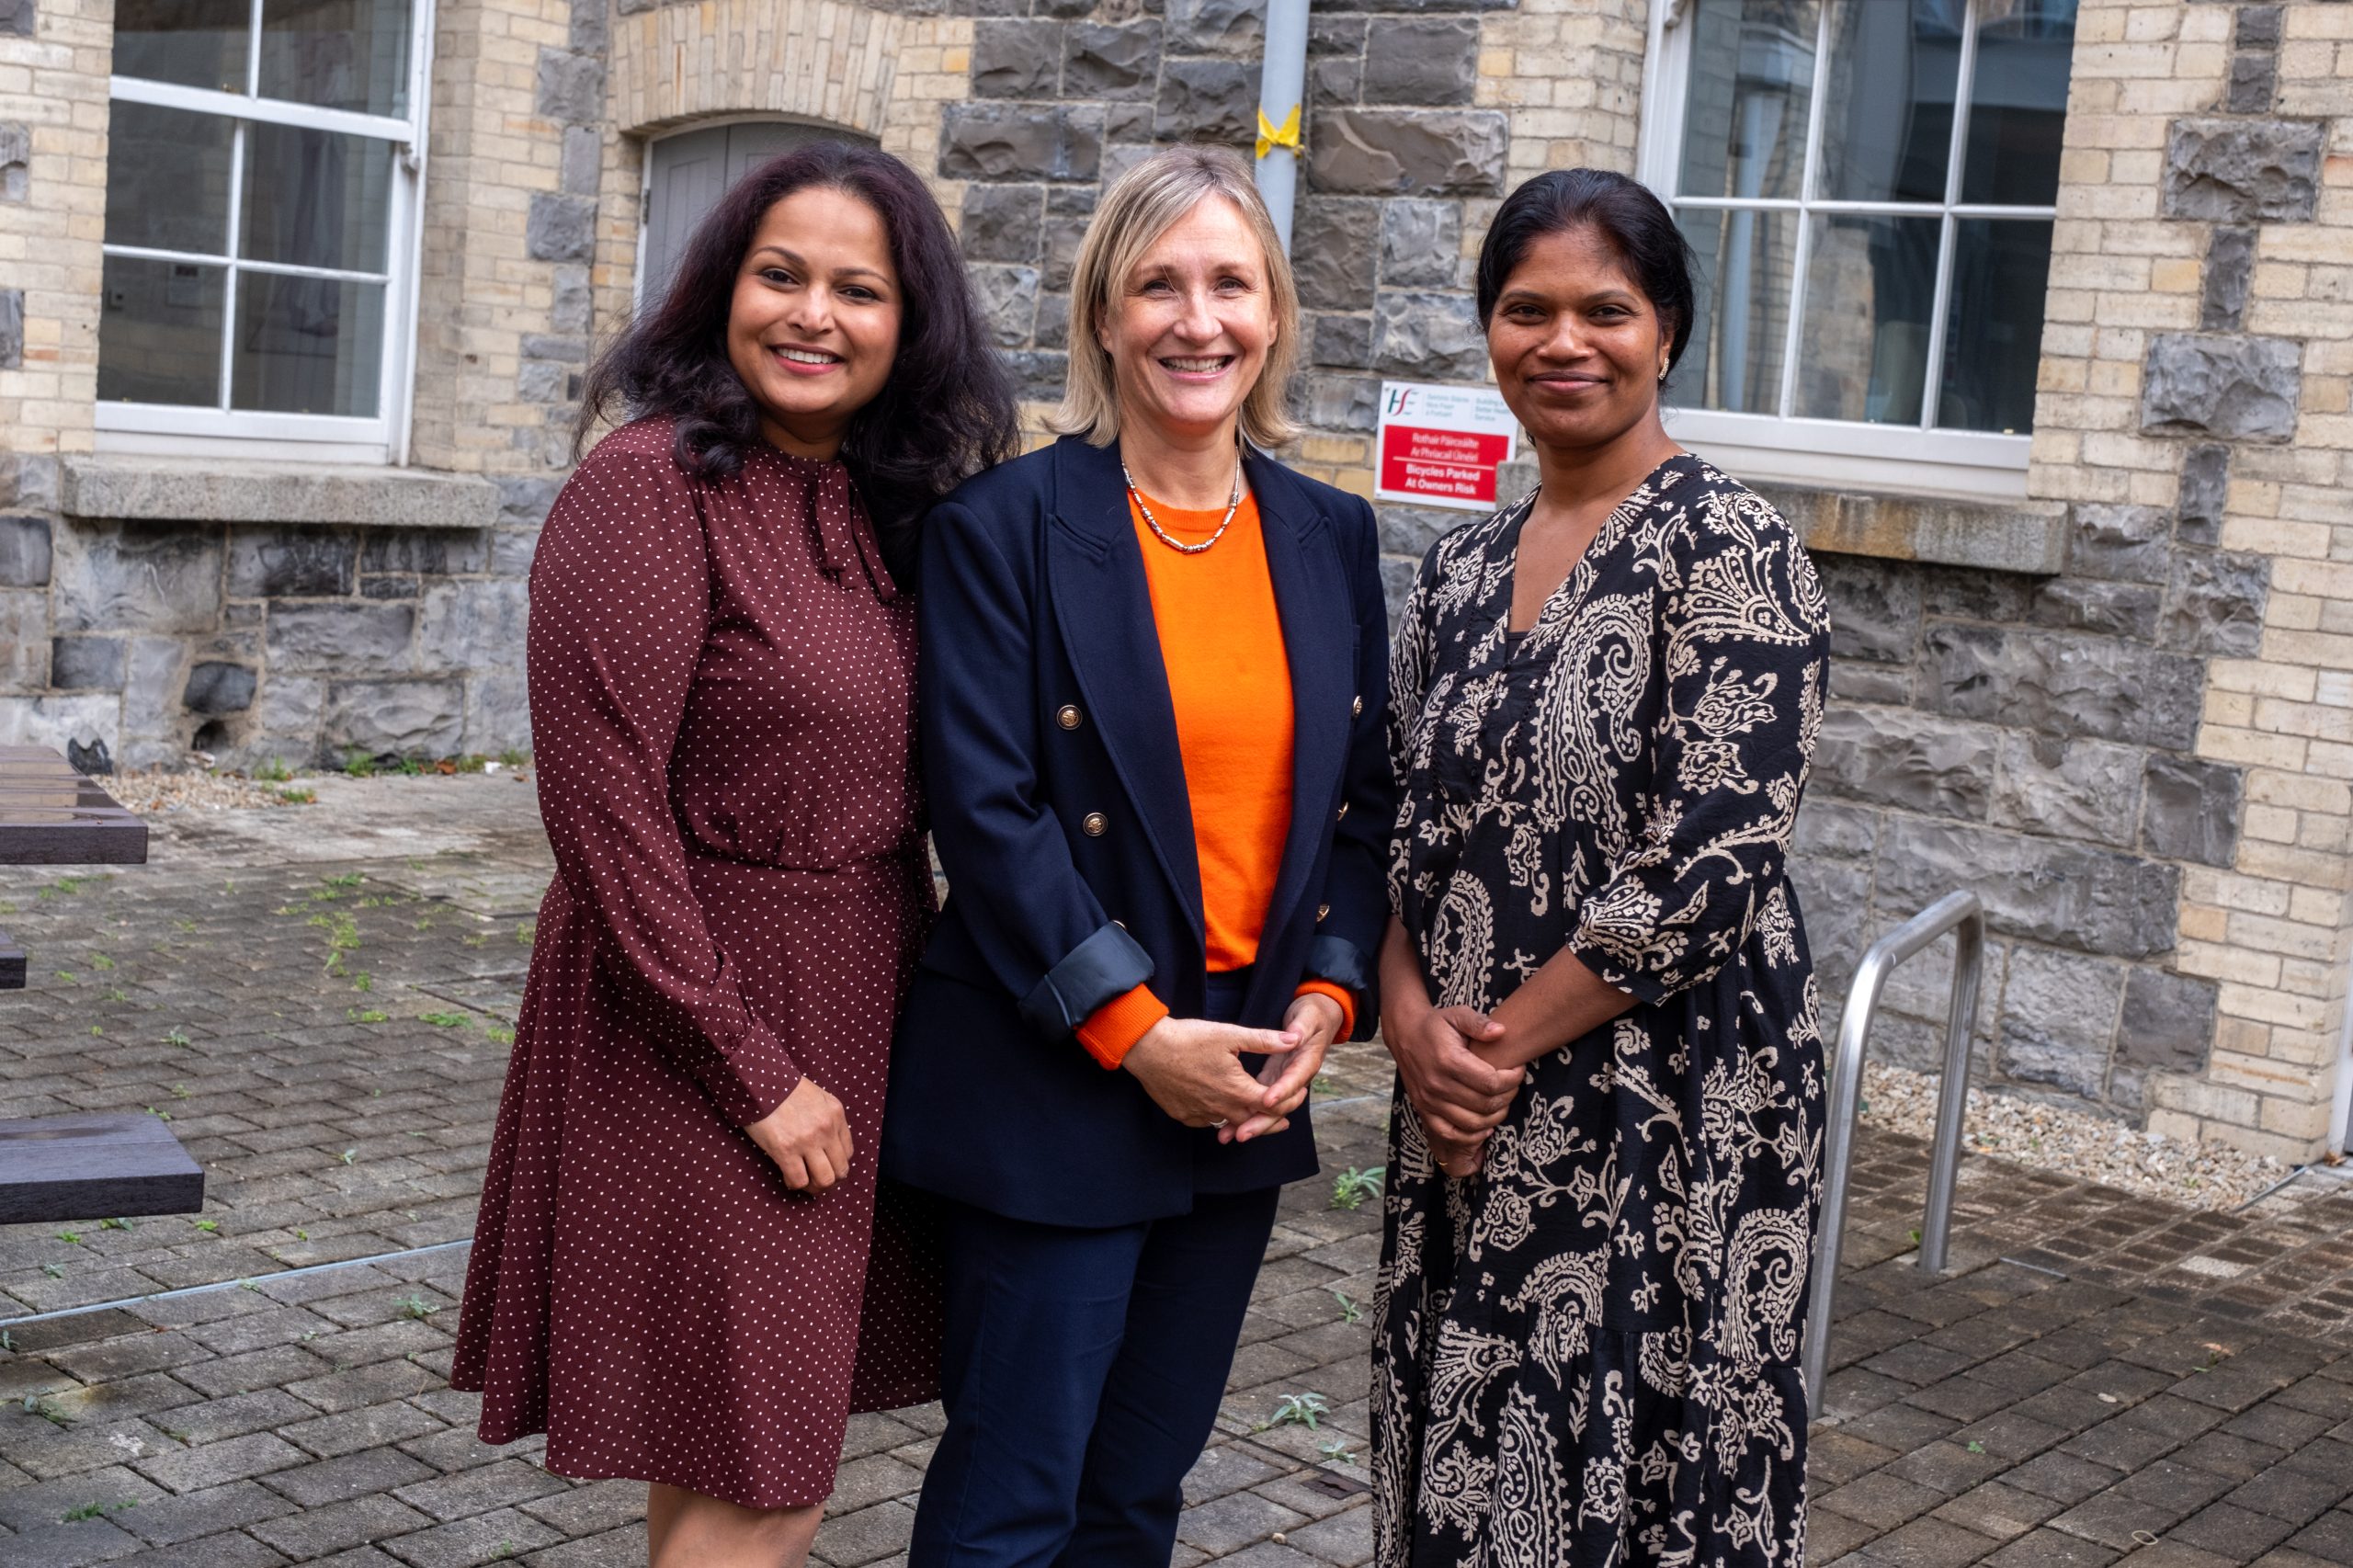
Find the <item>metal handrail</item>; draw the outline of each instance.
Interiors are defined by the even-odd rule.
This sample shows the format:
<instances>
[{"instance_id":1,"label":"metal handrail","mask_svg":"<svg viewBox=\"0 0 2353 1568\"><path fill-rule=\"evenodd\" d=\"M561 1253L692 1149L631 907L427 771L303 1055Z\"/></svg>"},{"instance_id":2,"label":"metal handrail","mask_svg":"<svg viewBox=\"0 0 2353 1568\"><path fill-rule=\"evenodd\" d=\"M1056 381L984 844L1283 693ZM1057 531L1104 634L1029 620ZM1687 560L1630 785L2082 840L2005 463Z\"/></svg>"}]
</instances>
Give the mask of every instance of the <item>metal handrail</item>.
<instances>
[{"instance_id":1,"label":"metal handrail","mask_svg":"<svg viewBox=\"0 0 2353 1568\"><path fill-rule=\"evenodd\" d=\"M1825 1131L1823 1199L1815 1244L1804 1357L1804 1375L1811 1414L1819 1414L1850 1165L1868 1036L1887 979L1896 966L1951 931L1958 932L1927 1197L1918 1251L1918 1267L1940 1273L1945 1266L1967 1095L1970 1053L1983 968L1985 920L1978 895L1965 891L1950 893L1872 944L1862 959L1849 990L1833 1062Z\"/></svg>"}]
</instances>

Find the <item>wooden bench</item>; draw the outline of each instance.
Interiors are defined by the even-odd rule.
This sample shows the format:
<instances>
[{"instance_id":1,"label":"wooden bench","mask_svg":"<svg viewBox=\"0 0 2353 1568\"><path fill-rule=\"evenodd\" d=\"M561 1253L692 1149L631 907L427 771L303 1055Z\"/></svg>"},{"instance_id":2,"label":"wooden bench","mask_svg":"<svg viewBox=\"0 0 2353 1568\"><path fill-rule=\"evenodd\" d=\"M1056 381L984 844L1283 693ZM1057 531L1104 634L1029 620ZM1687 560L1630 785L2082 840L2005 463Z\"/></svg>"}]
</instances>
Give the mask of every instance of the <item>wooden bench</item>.
<instances>
[{"instance_id":1,"label":"wooden bench","mask_svg":"<svg viewBox=\"0 0 2353 1568\"><path fill-rule=\"evenodd\" d=\"M194 1212L203 1204L204 1174L161 1119L148 1114L86 1113L0 1121L0 1223ZM146 826L55 752L42 746L0 746L0 864L41 865L141 864L147 858ZM0 933L0 989L22 989L26 983L26 953Z\"/></svg>"}]
</instances>

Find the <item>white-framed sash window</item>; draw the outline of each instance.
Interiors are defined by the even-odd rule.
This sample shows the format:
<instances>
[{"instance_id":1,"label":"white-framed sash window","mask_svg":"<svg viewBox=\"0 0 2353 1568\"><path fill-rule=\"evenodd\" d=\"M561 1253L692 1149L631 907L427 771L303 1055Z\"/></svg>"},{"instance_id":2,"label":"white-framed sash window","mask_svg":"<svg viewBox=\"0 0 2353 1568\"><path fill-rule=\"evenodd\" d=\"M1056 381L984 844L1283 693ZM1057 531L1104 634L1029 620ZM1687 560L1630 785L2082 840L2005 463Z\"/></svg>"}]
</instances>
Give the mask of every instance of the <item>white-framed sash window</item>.
<instances>
[{"instance_id":1,"label":"white-framed sash window","mask_svg":"<svg viewBox=\"0 0 2353 1568\"><path fill-rule=\"evenodd\" d=\"M385 461L405 450L427 59L429 0L119 0L115 32L96 418L105 446Z\"/></svg>"},{"instance_id":2,"label":"white-framed sash window","mask_svg":"<svg viewBox=\"0 0 2353 1568\"><path fill-rule=\"evenodd\" d=\"M2077 0L1685 0L1655 6L1643 121L1642 177L1671 205L1699 261L1695 333L1669 392L1669 429L1744 473L1790 481L1875 484L1990 497L2024 494Z\"/></svg>"}]
</instances>

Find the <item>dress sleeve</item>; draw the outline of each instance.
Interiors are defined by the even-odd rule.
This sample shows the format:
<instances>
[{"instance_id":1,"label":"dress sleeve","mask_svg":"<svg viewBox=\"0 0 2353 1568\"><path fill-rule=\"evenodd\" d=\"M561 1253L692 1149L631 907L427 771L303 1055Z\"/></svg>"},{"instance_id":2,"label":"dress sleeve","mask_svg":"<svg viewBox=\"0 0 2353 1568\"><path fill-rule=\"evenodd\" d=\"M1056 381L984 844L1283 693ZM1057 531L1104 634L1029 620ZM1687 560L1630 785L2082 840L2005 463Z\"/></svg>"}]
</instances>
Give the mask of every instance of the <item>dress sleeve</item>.
<instances>
[{"instance_id":1,"label":"dress sleeve","mask_svg":"<svg viewBox=\"0 0 2353 1568\"><path fill-rule=\"evenodd\" d=\"M1650 740L1650 788L1632 841L1580 905L1567 947L1606 982L1648 1005L1710 977L1745 942L1752 925L1781 884L1802 784L1824 713L1829 629L1822 591L1810 562L1779 516L1754 494L1735 489L1664 500L1682 506L1659 558L1657 653L1661 699Z\"/></svg>"},{"instance_id":2,"label":"dress sleeve","mask_svg":"<svg viewBox=\"0 0 2353 1568\"><path fill-rule=\"evenodd\" d=\"M696 494L665 453L598 449L566 483L547 520L531 572L527 665L541 813L566 892L600 920L625 961L663 1003L642 1023L666 1059L701 1084L731 1122L746 1126L773 1111L802 1077L782 1042L745 1005L736 967L716 944L688 877L686 846L670 801L669 762L710 623L710 571Z\"/></svg>"}]
</instances>

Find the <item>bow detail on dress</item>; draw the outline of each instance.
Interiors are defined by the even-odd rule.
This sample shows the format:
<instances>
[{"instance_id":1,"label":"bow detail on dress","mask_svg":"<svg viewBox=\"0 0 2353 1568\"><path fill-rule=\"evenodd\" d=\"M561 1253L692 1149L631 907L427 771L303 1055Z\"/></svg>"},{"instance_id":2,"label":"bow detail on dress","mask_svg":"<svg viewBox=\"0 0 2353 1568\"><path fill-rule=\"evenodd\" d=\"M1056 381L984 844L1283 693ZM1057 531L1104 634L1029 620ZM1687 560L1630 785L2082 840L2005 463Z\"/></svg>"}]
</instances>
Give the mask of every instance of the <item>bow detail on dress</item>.
<instances>
[{"instance_id":1,"label":"bow detail on dress","mask_svg":"<svg viewBox=\"0 0 2353 1568\"><path fill-rule=\"evenodd\" d=\"M882 557L878 536L854 492L846 465L837 461L802 465L811 472L807 494L811 515L820 544L822 566L827 574L841 580L854 564L859 565L879 599L887 603L896 598L898 590Z\"/></svg>"}]
</instances>

